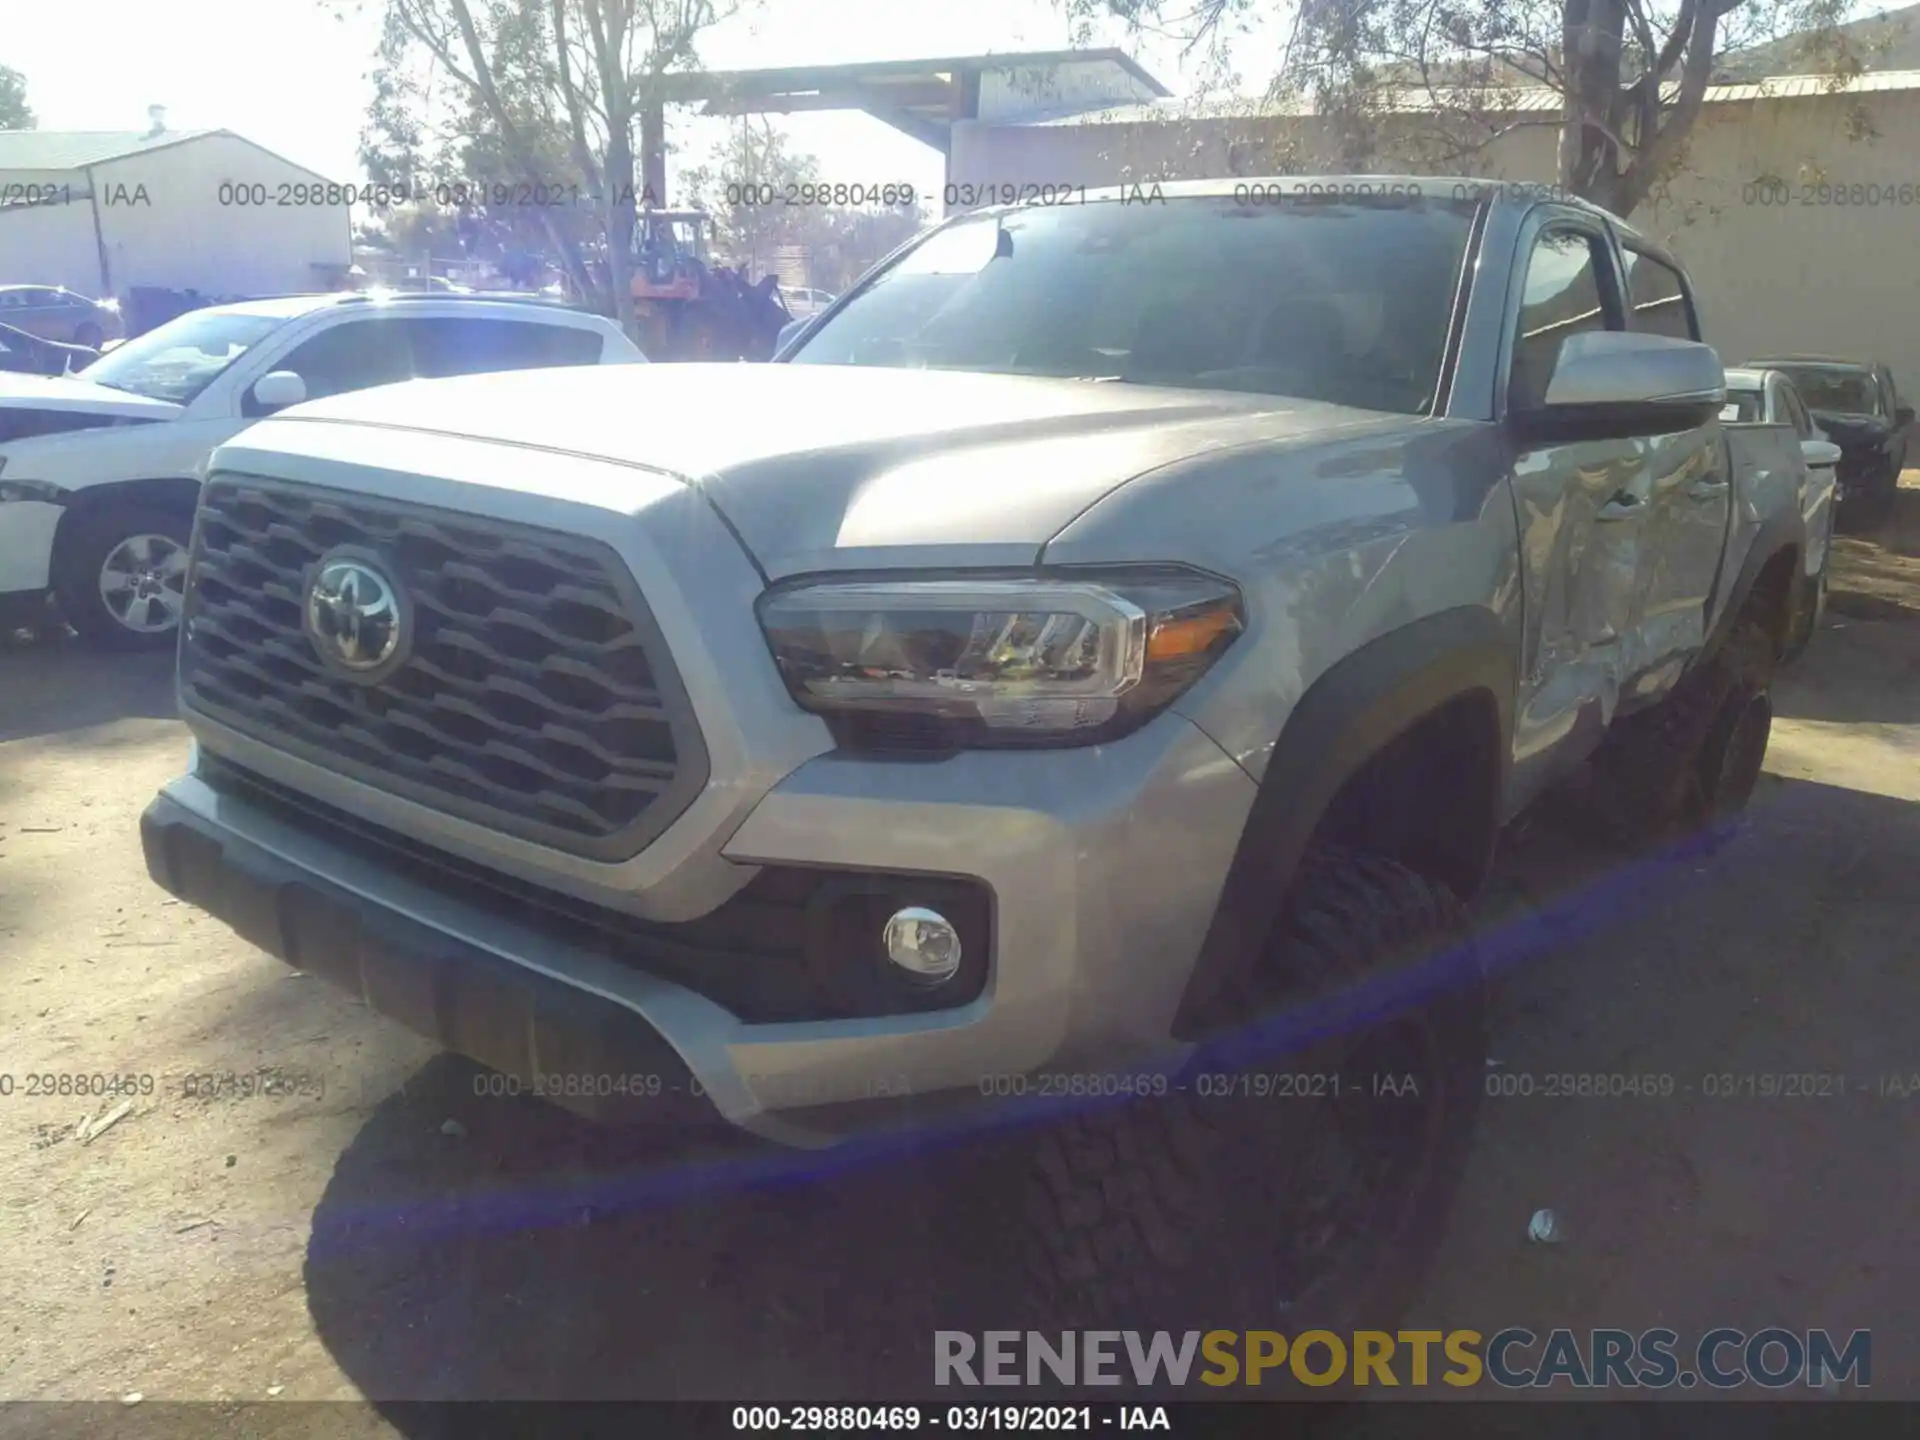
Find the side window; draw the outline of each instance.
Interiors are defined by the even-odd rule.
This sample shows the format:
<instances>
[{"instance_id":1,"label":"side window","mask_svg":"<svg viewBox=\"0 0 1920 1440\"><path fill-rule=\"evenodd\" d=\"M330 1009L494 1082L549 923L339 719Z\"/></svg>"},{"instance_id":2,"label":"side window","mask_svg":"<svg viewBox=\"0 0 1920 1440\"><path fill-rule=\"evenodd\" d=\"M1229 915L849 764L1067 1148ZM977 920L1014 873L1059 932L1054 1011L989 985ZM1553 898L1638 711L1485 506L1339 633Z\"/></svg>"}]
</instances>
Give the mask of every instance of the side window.
<instances>
[{"instance_id":1,"label":"side window","mask_svg":"<svg viewBox=\"0 0 1920 1440\"><path fill-rule=\"evenodd\" d=\"M26 291L5 291L0 293L0 310L6 310L22 308L26 305Z\"/></svg>"},{"instance_id":2,"label":"side window","mask_svg":"<svg viewBox=\"0 0 1920 1440\"><path fill-rule=\"evenodd\" d=\"M302 343L271 369L293 371L302 377L309 398L320 398L413 378L416 370L404 322L386 317L349 320L337 323Z\"/></svg>"},{"instance_id":3,"label":"side window","mask_svg":"<svg viewBox=\"0 0 1920 1440\"><path fill-rule=\"evenodd\" d=\"M1676 339L1699 340L1699 332L1685 283L1678 271L1652 257L1626 248L1624 254L1630 310L1630 328L1636 331L1666 335Z\"/></svg>"},{"instance_id":4,"label":"side window","mask_svg":"<svg viewBox=\"0 0 1920 1440\"><path fill-rule=\"evenodd\" d=\"M1889 417L1893 416L1900 403L1896 388L1890 372L1883 366L1875 368L1882 400L1884 414Z\"/></svg>"},{"instance_id":5,"label":"side window","mask_svg":"<svg viewBox=\"0 0 1920 1440\"><path fill-rule=\"evenodd\" d=\"M602 336L590 330L538 322L476 317L415 317L406 322L411 333L417 375L428 378L556 366L598 364L603 347Z\"/></svg>"},{"instance_id":6,"label":"side window","mask_svg":"<svg viewBox=\"0 0 1920 1440\"><path fill-rule=\"evenodd\" d=\"M1599 238L1577 229L1544 231L1536 240L1528 264L1509 381L1508 407L1529 409L1542 403L1563 341L1574 334L1620 328L1601 286L1606 253Z\"/></svg>"}]
</instances>

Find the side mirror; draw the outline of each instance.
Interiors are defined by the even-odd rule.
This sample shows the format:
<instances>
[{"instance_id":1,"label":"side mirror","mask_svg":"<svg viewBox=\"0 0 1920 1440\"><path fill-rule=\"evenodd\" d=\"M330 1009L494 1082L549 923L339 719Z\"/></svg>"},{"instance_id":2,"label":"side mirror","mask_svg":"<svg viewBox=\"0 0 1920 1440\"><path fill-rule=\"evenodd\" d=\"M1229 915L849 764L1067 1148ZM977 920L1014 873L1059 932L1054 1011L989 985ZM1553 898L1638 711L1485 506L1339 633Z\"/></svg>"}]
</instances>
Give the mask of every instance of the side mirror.
<instances>
[{"instance_id":1,"label":"side mirror","mask_svg":"<svg viewBox=\"0 0 1920 1440\"><path fill-rule=\"evenodd\" d=\"M1832 467L1838 465L1842 455L1841 448L1828 441L1819 439L1802 440L1800 447L1803 457L1810 468Z\"/></svg>"},{"instance_id":2,"label":"side mirror","mask_svg":"<svg viewBox=\"0 0 1920 1440\"><path fill-rule=\"evenodd\" d=\"M1644 332L1590 331L1572 335L1563 340L1541 404L1511 412L1508 420L1523 438L1544 441L1634 437L1671 433L1701 426L1712 420L1726 403L1724 368L1715 350L1707 345Z\"/></svg>"},{"instance_id":3,"label":"side mirror","mask_svg":"<svg viewBox=\"0 0 1920 1440\"><path fill-rule=\"evenodd\" d=\"M1914 422L1916 413L1915 407L1908 405L1901 405L1895 409L1895 422L1897 426L1908 426Z\"/></svg>"},{"instance_id":4,"label":"side mirror","mask_svg":"<svg viewBox=\"0 0 1920 1440\"><path fill-rule=\"evenodd\" d=\"M807 326L808 322L806 318L792 320L781 328L776 339L775 354L780 354Z\"/></svg>"},{"instance_id":5,"label":"side mirror","mask_svg":"<svg viewBox=\"0 0 1920 1440\"><path fill-rule=\"evenodd\" d=\"M301 403L308 397L303 378L293 371L274 371L264 376L254 384L251 394L255 409L267 413Z\"/></svg>"}]
</instances>

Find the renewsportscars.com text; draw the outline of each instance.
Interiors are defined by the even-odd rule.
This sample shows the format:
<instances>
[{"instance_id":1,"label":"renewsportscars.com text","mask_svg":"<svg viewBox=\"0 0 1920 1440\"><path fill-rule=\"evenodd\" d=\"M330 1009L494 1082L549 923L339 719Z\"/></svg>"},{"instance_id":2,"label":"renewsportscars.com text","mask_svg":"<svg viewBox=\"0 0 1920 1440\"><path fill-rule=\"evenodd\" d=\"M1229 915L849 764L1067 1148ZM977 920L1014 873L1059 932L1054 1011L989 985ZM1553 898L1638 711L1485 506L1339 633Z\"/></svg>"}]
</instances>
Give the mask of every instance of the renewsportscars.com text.
<instances>
[{"instance_id":1,"label":"renewsportscars.com text","mask_svg":"<svg viewBox=\"0 0 1920 1440\"><path fill-rule=\"evenodd\" d=\"M1825 1330L1715 1328L1687 1343L1672 1329L1537 1332L1512 1326L1488 1336L1474 1330L1307 1331L1291 1336L1275 1331L934 1332L935 1383L942 1386L1259 1386L1265 1384L1474 1387L1595 1389L1738 1388L1870 1386L1871 1331L1855 1330L1842 1340Z\"/></svg>"}]
</instances>

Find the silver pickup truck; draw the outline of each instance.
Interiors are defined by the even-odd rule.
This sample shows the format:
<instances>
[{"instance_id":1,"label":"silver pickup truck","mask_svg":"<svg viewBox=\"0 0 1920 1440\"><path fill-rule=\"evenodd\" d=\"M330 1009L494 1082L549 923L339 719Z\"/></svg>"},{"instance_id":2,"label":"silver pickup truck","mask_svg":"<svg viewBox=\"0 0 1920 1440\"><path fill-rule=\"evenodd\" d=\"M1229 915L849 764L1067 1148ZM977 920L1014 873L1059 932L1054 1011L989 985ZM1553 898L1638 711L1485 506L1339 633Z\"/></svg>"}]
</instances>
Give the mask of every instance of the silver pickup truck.
<instances>
[{"instance_id":1,"label":"silver pickup truck","mask_svg":"<svg viewBox=\"0 0 1920 1440\"><path fill-rule=\"evenodd\" d=\"M1607 829L1642 841L1721 823L1748 799L1769 737L1768 681L1788 630L1805 542L1797 478L1730 448L1721 361L1699 338L1686 275L1668 252L1597 209L1467 180L1351 178L1182 184L960 216L884 262L767 365L621 367L411 383L291 408L215 453L194 530L178 683L195 753L142 819L151 875L262 947L490 1068L497 1085L598 1115L685 1126L715 1116L792 1146L954 1125L1010 1163L971 1169L1032 1256L1031 1289L1063 1318L1265 1318L1377 1324L1437 1242L1484 1093L1485 989L1465 917L1504 826L1563 780Z\"/></svg>"}]
</instances>

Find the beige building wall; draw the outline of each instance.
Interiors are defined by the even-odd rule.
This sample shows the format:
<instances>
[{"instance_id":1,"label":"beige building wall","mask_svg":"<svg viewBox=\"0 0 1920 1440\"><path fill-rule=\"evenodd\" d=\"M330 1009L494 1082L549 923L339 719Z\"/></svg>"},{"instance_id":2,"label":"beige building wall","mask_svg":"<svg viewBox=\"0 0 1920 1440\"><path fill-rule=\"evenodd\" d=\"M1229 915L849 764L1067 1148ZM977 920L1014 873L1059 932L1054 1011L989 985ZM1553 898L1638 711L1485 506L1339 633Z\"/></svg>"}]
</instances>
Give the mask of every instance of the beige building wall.
<instances>
[{"instance_id":1,"label":"beige building wall","mask_svg":"<svg viewBox=\"0 0 1920 1440\"><path fill-rule=\"evenodd\" d=\"M1696 137L1686 170L1662 200L1641 206L1632 223L1670 243L1686 263L1699 291L1703 328L1729 365L1759 353L1802 352L1882 359L1892 367L1904 398L1920 394L1920 289L1913 262L1920 256L1920 89L1866 96L1878 139L1847 138L1848 99L1836 96L1711 106ZM1759 178L1779 176L1781 185L1770 190Z\"/></svg>"},{"instance_id":2,"label":"beige building wall","mask_svg":"<svg viewBox=\"0 0 1920 1440\"><path fill-rule=\"evenodd\" d=\"M1893 368L1904 397L1920 396L1920 289L1913 262L1920 253L1920 89L1881 91L1857 97L1822 95L1712 104L1703 112L1685 171L1630 218L1636 227L1673 245L1694 278L1706 336L1729 365L1761 352L1792 351L1883 359ZM955 127L949 178L955 185L1086 185L1313 171L1327 167L1310 119L1238 118L1168 122L997 127L966 123ZM1505 179L1552 181L1557 131L1549 124L1517 131L1480 158L1472 173ZM1856 106L1864 106L1878 137L1849 139L1848 116Z\"/></svg>"}]
</instances>

